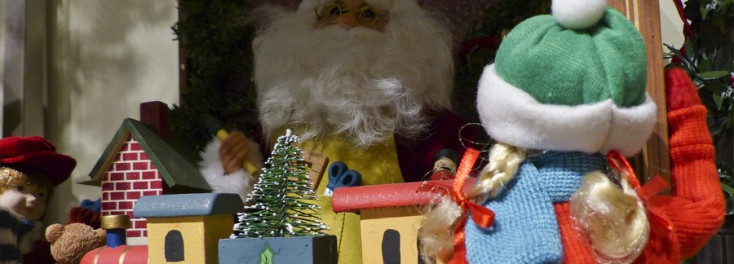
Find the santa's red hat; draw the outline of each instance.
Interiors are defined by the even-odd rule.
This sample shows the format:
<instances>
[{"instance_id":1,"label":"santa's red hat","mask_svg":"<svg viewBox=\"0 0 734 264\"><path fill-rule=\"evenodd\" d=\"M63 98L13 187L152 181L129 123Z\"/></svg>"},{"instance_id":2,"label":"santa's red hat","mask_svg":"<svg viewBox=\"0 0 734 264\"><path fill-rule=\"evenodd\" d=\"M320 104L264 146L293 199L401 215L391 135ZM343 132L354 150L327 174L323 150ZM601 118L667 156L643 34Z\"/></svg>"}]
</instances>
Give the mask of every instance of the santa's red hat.
<instances>
[{"instance_id":1,"label":"santa's red hat","mask_svg":"<svg viewBox=\"0 0 734 264\"><path fill-rule=\"evenodd\" d=\"M4 166L25 172L30 172L41 173L49 177L49 178L54 185L58 185L68 178L76 165L76 160L69 156L57 153L53 144L44 138L37 136L29 137L11 137L0 139L0 166Z\"/></svg>"}]
</instances>

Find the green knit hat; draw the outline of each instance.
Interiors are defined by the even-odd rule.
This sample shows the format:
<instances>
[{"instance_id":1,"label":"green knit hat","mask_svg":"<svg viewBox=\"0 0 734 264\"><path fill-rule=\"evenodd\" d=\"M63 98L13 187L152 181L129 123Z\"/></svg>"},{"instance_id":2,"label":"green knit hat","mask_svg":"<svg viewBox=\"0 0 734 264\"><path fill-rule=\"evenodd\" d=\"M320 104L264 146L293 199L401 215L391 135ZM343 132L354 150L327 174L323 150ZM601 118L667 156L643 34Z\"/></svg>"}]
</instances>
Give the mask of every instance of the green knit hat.
<instances>
[{"instance_id":1,"label":"green knit hat","mask_svg":"<svg viewBox=\"0 0 734 264\"><path fill-rule=\"evenodd\" d=\"M510 32L503 41L495 60L498 75L511 84L526 91L540 102L548 104L577 105L597 102L611 98L616 105L625 107L638 105L644 101L646 79L647 73L646 52L643 40L634 25L621 14L612 8L607 7L602 20L591 27L577 31L566 28L557 22L553 16L549 15L538 16L525 21Z\"/></svg>"},{"instance_id":2,"label":"green knit hat","mask_svg":"<svg viewBox=\"0 0 734 264\"><path fill-rule=\"evenodd\" d=\"M645 94L647 70L645 45L640 33L628 19L601 0L554 0L552 5L553 15L542 15L531 18L519 24L506 36L497 52L494 64L486 68L479 85L478 108L482 122L490 135L499 141L528 148L592 152L606 152L612 148L629 155L640 150L650 133L655 119L655 105Z\"/></svg>"}]
</instances>

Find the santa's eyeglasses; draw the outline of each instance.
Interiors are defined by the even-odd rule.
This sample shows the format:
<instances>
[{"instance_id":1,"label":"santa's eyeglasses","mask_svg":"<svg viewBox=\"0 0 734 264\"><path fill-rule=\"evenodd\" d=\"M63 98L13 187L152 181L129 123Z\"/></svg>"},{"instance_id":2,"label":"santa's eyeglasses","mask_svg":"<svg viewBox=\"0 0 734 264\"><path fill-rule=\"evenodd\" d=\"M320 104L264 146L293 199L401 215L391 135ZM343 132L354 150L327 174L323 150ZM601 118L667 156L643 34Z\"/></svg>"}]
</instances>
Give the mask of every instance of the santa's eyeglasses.
<instances>
[{"instance_id":1,"label":"santa's eyeglasses","mask_svg":"<svg viewBox=\"0 0 734 264\"><path fill-rule=\"evenodd\" d=\"M385 25L387 19L386 15L376 10L367 4L364 4L355 10L350 10L343 1L330 1L332 2L327 2L318 7L314 8L318 21L325 24L336 24L341 16L349 12L355 12L356 18L359 24L366 27L373 27Z\"/></svg>"}]
</instances>

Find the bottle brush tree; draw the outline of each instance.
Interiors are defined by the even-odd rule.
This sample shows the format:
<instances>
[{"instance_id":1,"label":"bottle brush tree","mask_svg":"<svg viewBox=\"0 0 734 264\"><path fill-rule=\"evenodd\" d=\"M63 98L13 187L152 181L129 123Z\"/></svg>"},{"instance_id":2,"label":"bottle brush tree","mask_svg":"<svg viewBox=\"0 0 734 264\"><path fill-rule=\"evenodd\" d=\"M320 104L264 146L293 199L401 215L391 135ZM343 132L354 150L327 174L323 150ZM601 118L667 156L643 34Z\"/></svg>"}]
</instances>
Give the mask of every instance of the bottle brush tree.
<instances>
[{"instance_id":1,"label":"bottle brush tree","mask_svg":"<svg viewBox=\"0 0 734 264\"><path fill-rule=\"evenodd\" d=\"M254 187L254 191L248 195L245 213L239 213L237 223L235 223L232 238L261 237L283 237L323 235L323 231L330 229L321 221L318 211L320 207L309 202L317 199L316 194L312 189L313 183L308 176L309 170L303 157L301 149L292 144L299 142L297 137L287 130L285 135L278 138L270 157L266 162L265 166L258 182Z\"/></svg>"}]
</instances>

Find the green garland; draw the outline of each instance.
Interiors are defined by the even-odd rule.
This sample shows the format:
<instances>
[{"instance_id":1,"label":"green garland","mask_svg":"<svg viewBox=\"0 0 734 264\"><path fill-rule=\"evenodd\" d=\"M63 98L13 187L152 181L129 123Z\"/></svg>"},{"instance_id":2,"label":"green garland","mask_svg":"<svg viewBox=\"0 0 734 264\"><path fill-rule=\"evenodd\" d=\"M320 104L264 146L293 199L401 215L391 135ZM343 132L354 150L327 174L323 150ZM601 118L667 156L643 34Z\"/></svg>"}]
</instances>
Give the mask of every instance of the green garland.
<instances>
[{"instance_id":1,"label":"green garland","mask_svg":"<svg viewBox=\"0 0 734 264\"><path fill-rule=\"evenodd\" d=\"M201 151L219 128L241 131L249 135L258 128L258 116L256 110L256 94L252 80L252 56L251 42L255 33L254 24L248 19L249 5L247 0L179 0L179 7L183 17L172 28L186 57L185 68L187 83L181 90L181 105L174 105L170 113L170 128L172 132L186 139L194 150ZM207 118L221 121L221 127L213 128L204 121Z\"/></svg>"}]
</instances>

